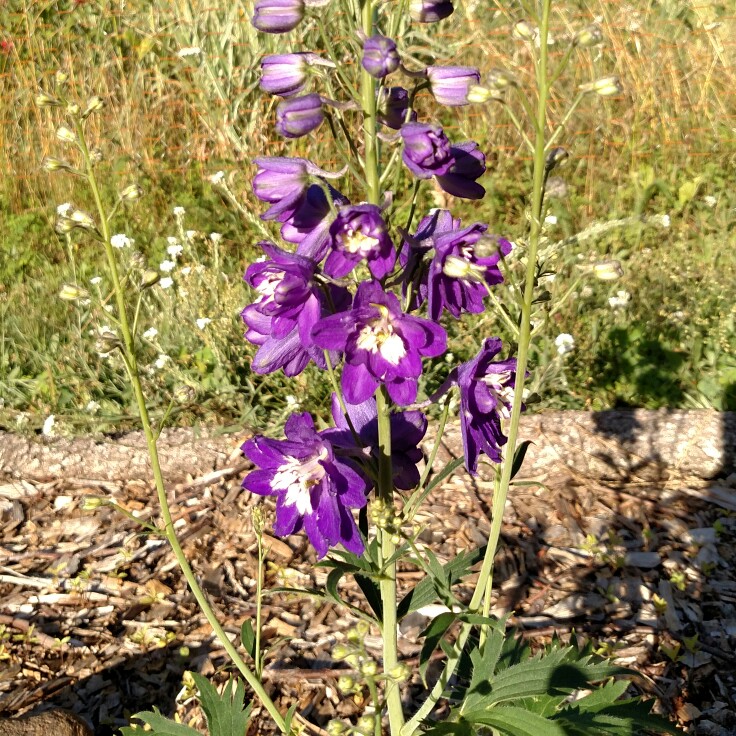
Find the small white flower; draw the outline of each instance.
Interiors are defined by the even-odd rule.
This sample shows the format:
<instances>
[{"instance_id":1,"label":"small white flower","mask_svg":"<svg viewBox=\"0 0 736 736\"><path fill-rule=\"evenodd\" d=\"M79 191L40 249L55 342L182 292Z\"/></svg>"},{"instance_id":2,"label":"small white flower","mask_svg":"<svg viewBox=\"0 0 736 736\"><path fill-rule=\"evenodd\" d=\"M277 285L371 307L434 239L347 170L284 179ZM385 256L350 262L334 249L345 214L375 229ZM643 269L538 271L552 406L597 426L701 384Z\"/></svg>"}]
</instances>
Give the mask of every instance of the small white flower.
<instances>
[{"instance_id":1,"label":"small white flower","mask_svg":"<svg viewBox=\"0 0 736 736\"><path fill-rule=\"evenodd\" d=\"M214 174L209 177L210 184L217 186L223 184L225 180L225 175L224 171L220 170Z\"/></svg>"},{"instance_id":2,"label":"small white flower","mask_svg":"<svg viewBox=\"0 0 736 736\"><path fill-rule=\"evenodd\" d=\"M184 216L186 212L185 208L182 206L175 206L173 209L173 213L175 217L179 218Z\"/></svg>"},{"instance_id":3,"label":"small white flower","mask_svg":"<svg viewBox=\"0 0 736 736\"><path fill-rule=\"evenodd\" d=\"M215 244L219 243L222 240L223 236L222 234L215 232L211 232L209 238L210 236L211 241Z\"/></svg>"},{"instance_id":4,"label":"small white flower","mask_svg":"<svg viewBox=\"0 0 736 736\"><path fill-rule=\"evenodd\" d=\"M96 414L100 410L101 406L99 403L93 400L90 400L85 407L86 411L92 414Z\"/></svg>"},{"instance_id":5,"label":"small white flower","mask_svg":"<svg viewBox=\"0 0 736 736\"><path fill-rule=\"evenodd\" d=\"M554 343L559 355L564 355L574 351L575 343L573 336L567 333L560 333L555 339Z\"/></svg>"},{"instance_id":6,"label":"small white flower","mask_svg":"<svg viewBox=\"0 0 736 736\"><path fill-rule=\"evenodd\" d=\"M167 273L171 272L176 266L175 262L170 260L163 260L160 265L160 270Z\"/></svg>"},{"instance_id":7,"label":"small white flower","mask_svg":"<svg viewBox=\"0 0 736 736\"><path fill-rule=\"evenodd\" d=\"M544 220L545 224L552 225L556 225L558 221L557 217L554 215L547 215Z\"/></svg>"},{"instance_id":8,"label":"small white flower","mask_svg":"<svg viewBox=\"0 0 736 736\"><path fill-rule=\"evenodd\" d=\"M168 236L166 239L170 246L174 246L179 244L179 242L177 238L173 236Z\"/></svg>"},{"instance_id":9,"label":"small white flower","mask_svg":"<svg viewBox=\"0 0 736 736\"><path fill-rule=\"evenodd\" d=\"M299 402L297 398L295 396L291 395L287 395L285 398L287 406L292 407L290 408L295 408L299 406Z\"/></svg>"},{"instance_id":10,"label":"small white flower","mask_svg":"<svg viewBox=\"0 0 736 736\"><path fill-rule=\"evenodd\" d=\"M202 52L200 47L182 47L177 53L178 58L185 58L191 56L199 56Z\"/></svg>"},{"instance_id":11,"label":"small white flower","mask_svg":"<svg viewBox=\"0 0 736 736\"><path fill-rule=\"evenodd\" d=\"M192 270L190 266L186 266L181 269L180 273L186 276L188 276Z\"/></svg>"},{"instance_id":12,"label":"small white flower","mask_svg":"<svg viewBox=\"0 0 736 736\"><path fill-rule=\"evenodd\" d=\"M608 297L608 302L610 307L614 309L622 309L627 307L631 299L631 294L624 290L618 290L616 296Z\"/></svg>"},{"instance_id":13,"label":"small white flower","mask_svg":"<svg viewBox=\"0 0 736 736\"><path fill-rule=\"evenodd\" d=\"M154 364L157 369L163 369L167 363L172 359L166 354L161 353L157 358Z\"/></svg>"},{"instance_id":14,"label":"small white flower","mask_svg":"<svg viewBox=\"0 0 736 736\"><path fill-rule=\"evenodd\" d=\"M173 284L174 283L172 278L168 277L164 277L160 280L159 284L161 288L166 289L170 288Z\"/></svg>"},{"instance_id":15,"label":"small white flower","mask_svg":"<svg viewBox=\"0 0 736 736\"><path fill-rule=\"evenodd\" d=\"M42 429L42 434L45 436L52 436L54 433L55 415L51 414L45 419Z\"/></svg>"},{"instance_id":16,"label":"small white flower","mask_svg":"<svg viewBox=\"0 0 736 736\"><path fill-rule=\"evenodd\" d=\"M104 306L103 304L103 309L109 313L112 313L114 310L114 306L111 304L105 304Z\"/></svg>"},{"instance_id":17,"label":"small white flower","mask_svg":"<svg viewBox=\"0 0 736 736\"><path fill-rule=\"evenodd\" d=\"M58 205L56 209L57 213L60 217L67 217L73 209L73 205L68 202Z\"/></svg>"},{"instance_id":18,"label":"small white flower","mask_svg":"<svg viewBox=\"0 0 736 736\"><path fill-rule=\"evenodd\" d=\"M158 331L155 327L151 327L143 333L143 337L148 340L152 340L158 335Z\"/></svg>"},{"instance_id":19,"label":"small white flower","mask_svg":"<svg viewBox=\"0 0 736 736\"><path fill-rule=\"evenodd\" d=\"M662 216L661 221L663 227L668 228L669 228L671 224L671 220L669 215L666 214Z\"/></svg>"},{"instance_id":20,"label":"small white flower","mask_svg":"<svg viewBox=\"0 0 736 736\"><path fill-rule=\"evenodd\" d=\"M187 230L185 233L187 240L191 241L195 239L198 234L196 230Z\"/></svg>"},{"instance_id":21,"label":"small white flower","mask_svg":"<svg viewBox=\"0 0 736 736\"><path fill-rule=\"evenodd\" d=\"M210 324L212 320L206 317L202 317L197 319L196 320L197 327L201 330L204 330L205 327Z\"/></svg>"},{"instance_id":22,"label":"small white flower","mask_svg":"<svg viewBox=\"0 0 736 736\"><path fill-rule=\"evenodd\" d=\"M183 246L179 243L175 243L168 246L167 248L167 252L171 257L175 259L181 254L183 250Z\"/></svg>"},{"instance_id":23,"label":"small white flower","mask_svg":"<svg viewBox=\"0 0 736 736\"><path fill-rule=\"evenodd\" d=\"M96 276L92 278L91 277L90 282L91 284L96 286L102 282L102 278L100 276Z\"/></svg>"},{"instance_id":24,"label":"small white flower","mask_svg":"<svg viewBox=\"0 0 736 736\"><path fill-rule=\"evenodd\" d=\"M116 234L111 237L110 242L112 247L120 249L132 246L135 241L124 234Z\"/></svg>"},{"instance_id":25,"label":"small white flower","mask_svg":"<svg viewBox=\"0 0 736 736\"><path fill-rule=\"evenodd\" d=\"M717 203L717 198L711 195L706 195L703 199L704 203L710 208L714 208Z\"/></svg>"}]
</instances>

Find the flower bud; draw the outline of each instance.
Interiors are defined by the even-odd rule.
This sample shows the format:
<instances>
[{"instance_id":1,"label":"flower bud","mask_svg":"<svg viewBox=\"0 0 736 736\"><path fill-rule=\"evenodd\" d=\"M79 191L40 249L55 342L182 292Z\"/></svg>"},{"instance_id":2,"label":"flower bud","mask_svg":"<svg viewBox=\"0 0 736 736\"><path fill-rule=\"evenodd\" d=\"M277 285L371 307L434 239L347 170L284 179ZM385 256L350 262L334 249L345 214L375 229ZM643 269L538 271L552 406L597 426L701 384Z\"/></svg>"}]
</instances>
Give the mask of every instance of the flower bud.
<instances>
[{"instance_id":1,"label":"flower bud","mask_svg":"<svg viewBox=\"0 0 736 736\"><path fill-rule=\"evenodd\" d=\"M80 508L83 511L92 511L104 506L108 503L104 498L93 496L85 496L82 501Z\"/></svg>"},{"instance_id":2,"label":"flower bud","mask_svg":"<svg viewBox=\"0 0 736 736\"><path fill-rule=\"evenodd\" d=\"M78 227L77 223L67 217L59 217L56 221L55 226L55 230L58 234L63 235L67 235L73 230Z\"/></svg>"},{"instance_id":3,"label":"flower bud","mask_svg":"<svg viewBox=\"0 0 736 736\"><path fill-rule=\"evenodd\" d=\"M304 16L305 10L304 0L256 0L252 22L253 26L259 30L268 33L280 34L292 30L300 23Z\"/></svg>"},{"instance_id":4,"label":"flower bud","mask_svg":"<svg viewBox=\"0 0 736 736\"><path fill-rule=\"evenodd\" d=\"M338 720L334 719L329 721L326 727L326 730L329 736L341 736L348 732L348 728L346 724Z\"/></svg>"},{"instance_id":5,"label":"flower bud","mask_svg":"<svg viewBox=\"0 0 736 736\"><path fill-rule=\"evenodd\" d=\"M73 117L78 116L80 112L80 108L78 104L74 103L69 103L66 108L66 112L68 116Z\"/></svg>"},{"instance_id":6,"label":"flower bud","mask_svg":"<svg viewBox=\"0 0 736 736\"><path fill-rule=\"evenodd\" d=\"M72 166L68 163L55 157L48 156L43 159L42 164L43 169L49 172L54 172L62 170L67 171L71 170Z\"/></svg>"},{"instance_id":7,"label":"flower bud","mask_svg":"<svg viewBox=\"0 0 736 736\"><path fill-rule=\"evenodd\" d=\"M120 198L125 201L133 201L139 199L143 194L143 190L136 182L124 188L120 193Z\"/></svg>"},{"instance_id":8,"label":"flower bud","mask_svg":"<svg viewBox=\"0 0 736 736\"><path fill-rule=\"evenodd\" d=\"M486 85L491 88L499 91L504 90L511 86L518 86L518 83L515 77L508 71L501 69L494 69L486 76Z\"/></svg>"},{"instance_id":9,"label":"flower bud","mask_svg":"<svg viewBox=\"0 0 736 736\"><path fill-rule=\"evenodd\" d=\"M70 284L64 284L59 293L59 298L65 301L75 301L88 296L88 292L80 287Z\"/></svg>"},{"instance_id":10,"label":"flower bud","mask_svg":"<svg viewBox=\"0 0 736 736\"><path fill-rule=\"evenodd\" d=\"M277 107L276 113L277 117L276 126L277 132L287 138L298 138L306 135L320 126L324 119L324 113L322 109L322 101L320 95L312 93L304 96L287 99L281 102Z\"/></svg>"},{"instance_id":11,"label":"flower bud","mask_svg":"<svg viewBox=\"0 0 736 736\"><path fill-rule=\"evenodd\" d=\"M470 88L479 84L480 76L478 69L471 67L453 67L431 66L426 69L426 75L429 81L431 91L438 103L450 106L462 106L468 104Z\"/></svg>"},{"instance_id":12,"label":"flower bud","mask_svg":"<svg viewBox=\"0 0 736 736\"><path fill-rule=\"evenodd\" d=\"M491 100L496 100L500 98L498 92L479 85L473 85L469 87L467 98L468 102L472 104L483 104Z\"/></svg>"},{"instance_id":13,"label":"flower bud","mask_svg":"<svg viewBox=\"0 0 736 736\"><path fill-rule=\"evenodd\" d=\"M38 107L42 107L59 106L61 103L57 98L42 90L41 89L35 98L35 102Z\"/></svg>"},{"instance_id":14,"label":"flower bud","mask_svg":"<svg viewBox=\"0 0 736 736\"><path fill-rule=\"evenodd\" d=\"M149 288L155 285L160 281L161 277L159 271L152 269L147 269L142 275L140 283L140 288L145 289Z\"/></svg>"},{"instance_id":15,"label":"flower bud","mask_svg":"<svg viewBox=\"0 0 736 736\"><path fill-rule=\"evenodd\" d=\"M57 86L62 86L66 84L69 78L68 73L60 69L55 74L55 82Z\"/></svg>"},{"instance_id":16,"label":"flower bud","mask_svg":"<svg viewBox=\"0 0 736 736\"><path fill-rule=\"evenodd\" d=\"M339 643L334 646L333 651L333 655L334 659L339 661L344 659L350 654L352 650L344 644Z\"/></svg>"},{"instance_id":17,"label":"flower bud","mask_svg":"<svg viewBox=\"0 0 736 736\"><path fill-rule=\"evenodd\" d=\"M599 26L595 24L592 24L577 32L574 37L573 44L580 47L585 48L597 46L603 42L603 34Z\"/></svg>"},{"instance_id":18,"label":"flower bud","mask_svg":"<svg viewBox=\"0 0 736 736\"><path fill-rule=\"evenodd\" d=\"M174 392L173 397L176 402L180 404L190 404L196 397L196 390L190 385L183 384L177 387Z\"/></svg>"},{"instance_id":19,"label":"flower bud","mask_svg":"<svg viewBox=\"0 0 736 736\"><path fill-rule=\"evenodd\" d=\"M104 102L101 97L97 96L92 96L87 102L86 108L82 113L82 118L85 119L91 115L92 113L100 111L104 106Z\"/></svg>"},{"instance_id":20,"label":"flower bud","mask_svg":"<svg viewBox=\"0 0 736 736\"><path fill-rule=\"evenodd\" d=\"M394 666L388 673L390 678L397 682L402 682L407 681L411 674L411 671L408 665L402 662Z\"/></svg>"},{"instance_id":21,"label":"flower bud","mask_svg":"<svg viewBox=\"0 0 736 736\"><path fill-rule=\"evenodd\" d=\"M56 137L60 140L67 143L76 143L77 139L75 134L71 130L64 126L60 126L56 132Z\"/></svg>"},{"instance_id":22,"label":"flower bud","mask_svg":"<svg viewBox=\"0 0 736 736\"><path fill-rule=\"evenodd\" d=\"M375 677L378 673L378 666L376 662L372 660L367 660L361 665L360 670L362 675L369 678Z\"/></svg>"},{"instance_id":23,"label":"flower bud","mask_svg":"<svg viewBox=\"0 0 736 736\"><path fill-rule=\"evenodd\" d=\"M613 76L600 79L580 86L579 89L585 93L594 93L602 97L617 95L623 91L623 87L618 77Z\"/></svg>"},{"instance_id":24,"label":"flower bud","mask_svg":"<svg viewBox=\"0 0 736 736\"><path fill-rule=\"evenodd\" d=\"M357 729L361 732L367 734L373 734L375 727L375 716L371 715L362 715L358 720L356 724Z\"/></svg>"},{"instance_id":25,"label":"flower bud","mask_svg":"<svg viewBox=\"0 0 736 736\"><path fill-rule=\"evenodd\" d=\"M426 23L437 22L451 15L454 11L453 3L449 0L410 0L409 12L413 21Z\"/></svg>"},{"instance_id":26,"label":"flower bud","mask_svg":"<svg viewBox=\"0 0 736 736\"><path fill-rule=\"evenodd\" d=\"M533 40L537 35L537 29L532 24L525 20L519 20L514 26L512 32L512 37L523 40Z\"/></svg>"},{"instance_id":27,"label":"flower bud","mask_svg":"<svg viewBox=\"0 0 736 736\"><path fill-rule=\"evenodd\" d=\"M90 160L93 165L95 165L99 163L103 160L104 156L102 150L99 148L93 148L89 153Z\"/></svg>"},{"instance_id":28,"label":"flower bud","mask_svg":"<svg viewBox=\"0 0 736 736\"><path fill-rule=\"evenodd\" d=\"M363 45L363 53L361 61L362 66L371 76L381 79L395 71L400 66L400 59L395 42L386 36L376 35L366 39Z\"/></svg>"},{"instance_id":29,"label":"flower bud","mask_svg":"<svg viewBox=\"0 0 736 736\"><path fill-rule=\"evenodd\" d=\"M68 220L69 219L79 227L85 229L95 229L95 223L92 217L87 213L81 210L75 210L70 213Z\"/></svg>"},{"instance_id":30,"label":"flower bud","mask_svg":"<svg viewBox=\"0 0 736 736\"><path fill-rule=\"evenodd\" d=\"M345 675L339 677L337 683L337 687L340 692L344 694L350 694L355 688L355 681L352 677Z\"/></svg>"},{"instance_id":31,"label":"flower bud","mask_svg":"<svg viewBox=\"0 0 736 736\"><path fill-rule=\"evenodd\" d=\"M621 263L616 260L609 260L594 264L593 268L593 272L596 278L603 281L613 281L618 279L623 276L624 272Z\"/></svg>"}]
</instances>

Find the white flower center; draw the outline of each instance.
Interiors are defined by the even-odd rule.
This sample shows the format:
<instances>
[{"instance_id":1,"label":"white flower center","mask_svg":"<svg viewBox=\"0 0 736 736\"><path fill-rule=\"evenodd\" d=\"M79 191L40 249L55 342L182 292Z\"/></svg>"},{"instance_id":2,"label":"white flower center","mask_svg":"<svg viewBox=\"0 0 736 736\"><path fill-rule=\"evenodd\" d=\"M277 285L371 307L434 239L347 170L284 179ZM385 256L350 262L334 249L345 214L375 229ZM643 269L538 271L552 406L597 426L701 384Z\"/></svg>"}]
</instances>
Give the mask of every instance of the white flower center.
<instances>
[{"instance_id":1,"label":"white flower center","mask_svg":"<svg viewBox=\"0 0 736 736\"><path fill-rule=\"evenodd\" d=\"M260 302L265 303L273 299L275 291L281 283L284 277L284 272L269 272L267 275L256 287L257 292L261 295Z\"/></svg>"},{"instance_id":2,"label":"white flower center","mask_svg":"<svg viewBox=\"0 0 736 736\"><path fill-rule=\"evenodd\" d=\"M357 340L357 347L375 354L378 352L389 364L396 366L406 356L407 352L402 338L396 334L388 318L388 310L379 306L381 317L362 328Z\"/></svg>"},{"instance_id":3,"label":"white flower center","mask_svg":"<svg viewBox=\"0 0 736 736\"><path fill-rule=\"evenodd\" d=\"M488 388L491 393L497 399L499 414L505 419L510 418L510 407L512 406L514 398L514 388L508 384L511 378L511 371L507 370L500 373L494 373L484 376L481 380Z\"/></svg>"},{"instance_id":4,"label":"white flower center","mask_svg":"<svg viewBox=\"0 0 736 736\"><path fill-rule=\"evenodd\" d=\"M481 282L485 281L486 269L484 266L476 264L457 256L450 255L445 260L443 267L443 273L449 277L474 282Z\"/></svg>"},{"instance_id":5,"label":"white flower center","mask_svg":"<svg viewBox=\"0 0 736 736\"><path fill-rule=\"evenodd\" d=\"M349 229L341 239L343 249L352 254L358 254L363 258L367 257L379 243L378 239L367 235L359 230L355 230Z\"/></svg>"},{"instance_id":6,"label":"white flower center","mask_svg":"<svg viewBox=\"0 0 736 736\"><path fill-rule=\"evenodd\" d=\"M289 506L295 505L298 511L302 515L313 513L314 509L312 505L311 488L318 484L324 477L326 472L320 462L328 457L327 449L323 447L318 454L304 460L288 457L286 463L280 467L274 476L271 484L273 489L286 491L284 499L284 505Z\"/></svg>"}]
</instances>

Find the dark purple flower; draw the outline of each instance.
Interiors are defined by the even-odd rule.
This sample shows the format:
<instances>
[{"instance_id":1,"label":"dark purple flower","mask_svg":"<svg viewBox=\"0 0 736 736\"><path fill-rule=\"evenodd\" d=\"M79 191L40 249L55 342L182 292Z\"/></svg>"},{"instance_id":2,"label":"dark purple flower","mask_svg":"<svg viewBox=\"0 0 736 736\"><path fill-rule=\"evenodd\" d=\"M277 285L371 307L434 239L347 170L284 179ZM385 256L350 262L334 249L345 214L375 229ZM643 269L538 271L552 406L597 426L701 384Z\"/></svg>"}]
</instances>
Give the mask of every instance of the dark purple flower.
<instances>
[{"instance_id":1,"label":"dark purple flower","mask_svg":"<svg viewBox=\"0 0 736 736\"><path fill-rule=\"evenodd\" d=\"M468 94L470 87L480 83L480 73L478 69L470 67L453 67L431 66L426 69L426 74L429 81L432 94L439 103L449 106L462 106L468 104Z\"/></svg>"},{"instance_id":2,"label":"dark purple flower","mask_svg":"<svg viewBox=\"0 0 736 736\"><path fill-rule=\"evenodd\" d=\"M433 176L446 174L452 166L453 162L450 143L440 126L413 122L404 124L400 131L404 144L402 157L405 164L414 175L421 179L427 179Z\"/></svg>"},{"instance_id":3,"label":"dark purple flower","mask_svg":"<svg viewBox=\"0 0 736 736\"><path fill-rule=\"evenodd\" d=\"M437 22L447 17L452 14L454 10L453 3L449 0L411 0L410 5L410 15L413 20L419 22Z\"/></svg>"},{"instance_id":4,"label":"dark purple flower","mask_svg":"<svg viewBox=\"0 0 736 736\"><path fill-rule=\"evenodd\" d=\"M430 318L439 320L444 308L457 318L463 312L480 313L484 311L484 298L487 294L487 287L504 282L498 266L500 259L512 250L511 242L501 238L486 236L487 225L477 223L463 229L443 233L434 237L434 253L427 277L428 311Z\"/></svg>"},{"instance_id":5,"label":"dark purple flower","mask_svg":"<svg viewBox=\"0 0 736 736\"><path fill-rule=\"evenodd\" d=\"M410 316L402 312L398 298L390 293L385 293L377 281L360 283L352 309L323 319L313 328L312 337L317 345L326 349L345 351L345 364L342 375L342 386L346 402L358 405L373 396L380 383L385 385L391 400L400 405L407 405L416 400L418 379L422 371L421 357L435 357L446 350L446 333L441 326L429 320Z\"/></svg>"},{"instance_id":6,"label":"dark purple flower","mask_svg":"<svg viewBox=\"0 0 736 736\"><path fill-rule=\"evenodd\" d=\"M277 118L276 125L277 132L287 138L299 138L318 128L324 119L321 97L317 94L310 94L285 100L278 104L276 111Z\"/></svg>"},{"instance_id":7,"label":"dark purple flower","mask_svg":"<svg viewBox=\"0 0 736 736\"><path fill-rule=\"evenodd\" d=\"M409 94L407 90L401 87L383 87L378 91L377 110L377 118L379 122L395 130L399 130L404 123L407 122L406 116L409 105ZM411 121L416 120L416 114L413 110L411 113Z\"/></svg>"},{"instance_id":8,"label":"dark purple flower","mask_svg":"<svg viewBox=\"0 0 736 736\"><path fill-rule=\"evenodd\" d=\"M373 276L378 279L384 278L394 267L396 256L394 246L388 234L388 229L378 206L369 204L342 206L329 229L332 249L327 258L324 268L326 274L334 278L342 278L352 271L361 260L366 260Z\"/></svg>"},{"instance_id":9,"label":"dark purple flower","mask_svg":"<svg viewBox=\"0 0 736 736\"><path fill-rule=\"evenodd\" d=\"M241 315L247 327L245 338L259 346L251 366L256 373L271 373L282 367L286 375L292 376L302 372L311 359L321 367L326 367L323 352L311 340L311 330L316 321L328 313L324 293L314 281L317 262L303 255L290 253L266 241L259 243L269 259L250 265L244 278L259 294L258 299L243 310ZM334 287L331 296L338 309L350 305L347 290ZM331 360L339 359L336 353Z\"/></svg>"},{"instance_id":10,"label":"dark purple flower","mask_svg":"<svg viewBox=\"0 0 736 736\"><path fill-rule=\"evenodd\" d=\"M361 63L364 69L372 76L380 79L395 71L400 66L400 59L395 42L390 38L380 35L376 35L366 39L363 45L363 53Z\"/></svg>"},{"instance_id":11,"label":"dark purple flower","mask_svg":"<svg viewBox=\"0 0 736 736\"><path fill-rule=\"evenodd\" d=\"M307 70L312 60L318 58L316 54L308 53L291 53L265 56L261 62L261 75L260 86L262 90L271 94L287 97L300 93L304 89L307 78Z\"/></svg>"},{"instance_id":12,"label":"dark purple flower","mask_svg":"<svg viewBox=\"0 0 736 736\"><path fill-rule=\"evenodd\" d=\"M410 490L418 486L420 475L417 465L424 457L419 445L426 432L427 426L427 419L421 411L404 411L390 414L393 481L395 487L401 490ZM345 449L359 456L370 456L377 464L379 455L377 410L376 401L373 397L360 404L346 404L348 415L361 443L359 448L334 392L332 398L332 413L335 424L335 429L324 430L323 435L330 440L335 447Z\"/></svg>"},{"instance_id":13,"label":"dark purple flower","mask_svg":"<svg viewBox=\"0 0 736 736\"><path fill-rule=\"evenodd\" d=\"M255 9L252 21L254 27L264 32L277 34L284 33L293 29L299 24L304 16L305 8L304 0L256 0Z\"/></svg>"},{"instance_id":14,"label":"dark purple flower","mask_svg":"<svg viewBox=\"0 0 736 736\"><path fill-rule=\"evenodd\" d=\"M310 186L310 182L314 177L333 178L341 176L343 172L335 174L325 171L303 158L280 157L260 157L253 160L258 168L253 181L253 192L258 199L271 204L270 208L262 215L260 219L269 220L275 219L281 222L285 222L291 219L304 203Z\"/></svg>"},{"instance_id":15,"label":"dark purple flower","mask_svg":"<svg viewBox=\"0 0 736 736\"><path fill-rule=\"evenodd\" d=\"M466 467L471 474L476 475L479 455L484 452L493 462L500 463L502 459L501 447L508 441L502 430L501 419L509 417L514 395L516 375L516 358L498 362L492 359L503 349L500 338L488 338L484 342L480 351L474 359L458 366L455 380L459 388L461 405L460 417Z\"/></svg>"},{"instance_id":16,"label":"dark purple flower","mask_svg":"<svg viewBox=\"0 0 736 736\"><path fill-rule=\"evenodd\" d=\"M331 442L315 429L313 421L308 413L291 415L285 426L285 440L276 440L258 436L247 441L242 447L245 456L257 466L244 479L242 486L253 493L277 497L274 531L279 537L293 534L304 528L319 557L324 557L330 548L340 544L347 550L359 555L364 551L363 542L350 510L366 506L367 484L363 477L348 463L335 457Z\"/></svg>"},{"instance_id":17,"label":"dark purple flower","mask_svg":"<svg viewBox=\"0 0 736 736\"><path fill-rule=\"evenodd\" d=\"M451 146L451 152L453 159L453 163L447 173L437 177L437 182L443 190L454 196L469 199L481 199L485 194L485 188L475 181L486 172L485 155L478 148L476 143L472 141L462 143Z\"/></svg>"}]
</instances>

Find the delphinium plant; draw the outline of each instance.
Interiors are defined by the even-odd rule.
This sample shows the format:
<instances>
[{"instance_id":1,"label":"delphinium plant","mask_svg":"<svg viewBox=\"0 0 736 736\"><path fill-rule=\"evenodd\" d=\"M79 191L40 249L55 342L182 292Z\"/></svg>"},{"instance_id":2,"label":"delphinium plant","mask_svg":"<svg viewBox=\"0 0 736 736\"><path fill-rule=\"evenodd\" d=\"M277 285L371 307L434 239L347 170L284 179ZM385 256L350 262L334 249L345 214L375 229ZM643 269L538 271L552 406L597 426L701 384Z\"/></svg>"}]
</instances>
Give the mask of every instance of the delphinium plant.
<instances>
[{"instance_id":1,"label":"delphinium plant","mask_svg":"<svg viewBox=\"0 0 736 736\"><path fill-rule=\"evenodd\" d=\"M442 22L456 11L452 0L332 0L257 0L251 22L263 33L286 34L309 23L325 52L289 47L262 59L260 87L277 98L275 131L287 141L321 132L333 136L339 162L329 167L296 155L255 157L254 195L265 204L261 217L280 236L259 242L263 255L245 271L255 299L242 311L246 339L257 346L252 366L255 373L297 375L314 362L333 387L333 427L319 430L309 412L294 413L285 423L283 440L257 435L242 446L254 468L243 480L244 491L275 498L275 534L306 533L328 575L324 595L340 604L337 582L352 575L365 598L365 606L349 608L361 621L333 653L360 674L340 682L344 693L367 691L370 705L356 723L334 720L327 727L330 734L560 734L626 734L676 731L665 721L650 714L650 704L621 698L629 685L625 671L572 644L557 643L533 654L491 610L494 565L506 499L528 444L519 439L519 419L524 407L533 319L547 300L538 284L546 269L542 236L548 175L568 156L559 145L571 113L587 96L616 94L621 88L615 77L594 81L582 89L558 127L548 134L547 105L551 90L577 48L599 44L601 31L594 27L579 31L554 69L547 52L552 0L523 4L529 17L516 23L512 31L533 57L536 89L523 91L510 70L495 70L484 77L476 67L421 65L400 41L427 37L415 28ZM96 181L94 152L86 141L85 121L100 104L95 98L82 108L57 93L39 95L39 104L61 107L73 125L59 130L59 138L78 149L81 166L51 159L46 167L73 171L89 181L97 211L95 216L72 208L60 216L57 230L86 229L105 248L112 287L114 327L101 336L107 350L120 352L132 383L150 453L162 523L147 530L166 536L196 599L234 665L282 733L297 729L294 710L282 714L263 686L259 623L244 625L239 647L232 643L218 621L176 537L156 446L158 431L149 418L138 369L138 310L154 278L140 265L120 262ZM527 234L513 243L482 222L463 223L448 209L419 210L430 186L462 200L481 200L486 162L483 142L450 139L434 116L466 104L495 104L508 110L534 160ZM415 516L430 493L462 465L475 476L482 461L491 464L494 490L489 541L442 566L430 549L418 546ZM401 617L436 599L447 607L426 629L417 673L425 680L430 655L439 648L445 655L441 672L418 701L407 705L401 691L415 674L399 656L396 630ZM491 308L511 341L486 335L474 359L453 368L442 384L429 390L425 371L448 353L447 323ZM244 733L243 689L234 685L219 697L200 678L197 682L213 735ZM437 471L433 468L445 426L454 410L458 412L465 456ZM426 573L425 579L399 599L396 566L407 561ZM513 287L517 302L504 307L494 292L509 274L524 275ZM372 628L381 632L384 650L378 663L368 655L363 639ZM191 733L151 713L138 715L158 733ZM458 598L452 586L474 573L476 581L470 601ZM419 113L418 94L428 89L436 106L430 116ZM438 417L427 457L420 448L431 417ZM517 94L527 119L515 117L504 96ZM116 207L138 197L138 189L127 188ZM138 289L132 310L126 294Z\"/></svg>"}]
</instances>

